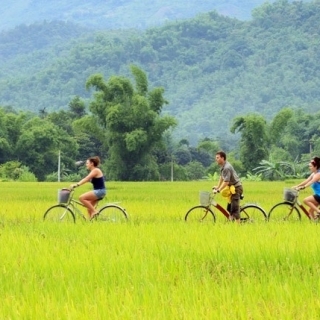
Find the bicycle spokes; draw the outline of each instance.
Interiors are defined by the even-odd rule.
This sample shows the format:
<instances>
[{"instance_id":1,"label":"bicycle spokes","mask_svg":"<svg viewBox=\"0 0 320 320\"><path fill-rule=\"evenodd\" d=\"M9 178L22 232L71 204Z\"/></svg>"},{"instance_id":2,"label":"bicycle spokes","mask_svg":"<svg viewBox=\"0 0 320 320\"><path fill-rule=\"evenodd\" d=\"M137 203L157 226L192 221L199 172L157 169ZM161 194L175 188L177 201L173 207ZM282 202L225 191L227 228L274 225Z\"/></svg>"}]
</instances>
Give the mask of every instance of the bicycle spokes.
<instances>
[{"instance_id":1,"label":"bicycle spokes","mask_svg":"<svg viewBox=\"0 0 320 320\"><path fill-rule=\"evenodd\" d=\"M44 215L44 220L48 221L57 222L75 222L75 217L72 211L67 207L63 205L56 205L49 208Z\"/></svg>"},{"instance_id":2,"label":"bicycle spokes","mask_svg":"<svg viewBox=\"0 0 320 320\"><path fill-rule=\"evenodd\" d=\"M209 223L215 222L215 216L213 212L209 207L201 206L195 206L188 211L185 217L185 221L192 222L200 222L204 223L207 222L211 222Z\"/></svg>"},{"instance_id":3,"label":"bicycle spokes","mask_svg":"<svg viewBox=\"0 0 320 320\"><path fill-rule=\"evenodd\" d=\"M301 217L300 213L297 207L291 203L285 202L284 202L276 204L269 212L268 219L271 221L298 221L302 218Z\"/></svg>"},{"instance_id":4,"label":"bicycle spokes","mask_svg":"<svg viewBox=\"0 0 320 320\"><path fill-rule=\"evenodd\" d=\"M103 207L99 212L94 218L93 220L104 221L104 222L119 223L126 222L128 218L126 211L122 208L116 205L108 205L104 207Z\"/></svg>"},{"instance_id":5,"label":"bicycle spokes","mask_svg":"<svg viewBox=\"0 0 320 320\"><path fill-rule=\"evenodd\" d=\"M241 222L265 222L267 219L267 215L263 209L259 206L255 204L246 204L240 208L240 218Z\"/></svg>"}]
</instances>

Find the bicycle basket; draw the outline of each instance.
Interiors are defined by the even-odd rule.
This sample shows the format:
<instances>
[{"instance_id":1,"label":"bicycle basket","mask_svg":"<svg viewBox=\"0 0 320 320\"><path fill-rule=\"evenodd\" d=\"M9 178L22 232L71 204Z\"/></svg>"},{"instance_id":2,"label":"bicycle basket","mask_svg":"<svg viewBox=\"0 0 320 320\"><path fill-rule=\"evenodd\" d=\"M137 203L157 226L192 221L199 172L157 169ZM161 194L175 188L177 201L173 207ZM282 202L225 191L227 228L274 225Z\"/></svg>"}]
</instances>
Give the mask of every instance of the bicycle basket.
<instances>
[{"instance_id":1,"label":"bicycle basket","mask_svg":"<svg viewBox=\"0 0 320 320\"><path fill-rule=\"evenodd\" d=\"M297 198L298 194L298 191L293 189L285 188L284 191L284 200L290 202L295 202Z\"/></svg>"},{"instance_id":2,"label":"bicycle basket","mask_svg":"<svg viewBox=\"0 0 320 320\"><path fill-rule=\"evenodd\" d=\"M70 195L70 193L71 193L69 189L59 189L58 192L58 202L61 203L68 203Z\"/></svg>"},{"instance_id":3,"label":"bicycle basket","mask_svg":"<svg viewBox=\"0 0 320 320\"><path fill-rule=\"evenodd\" d=\"M204 206L208 206L210 203L210 192L204 191L200 191L200 204Z\"/></svg>"}]
</instances>

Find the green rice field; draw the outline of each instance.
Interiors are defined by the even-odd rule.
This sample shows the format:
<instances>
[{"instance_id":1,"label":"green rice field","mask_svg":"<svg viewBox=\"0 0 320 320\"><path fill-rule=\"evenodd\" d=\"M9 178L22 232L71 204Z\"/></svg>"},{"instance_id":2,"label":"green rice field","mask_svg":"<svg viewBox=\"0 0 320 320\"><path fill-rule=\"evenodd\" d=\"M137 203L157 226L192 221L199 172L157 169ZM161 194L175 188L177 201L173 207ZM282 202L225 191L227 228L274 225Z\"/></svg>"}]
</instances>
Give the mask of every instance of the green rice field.
<instances>
[{"instance_id":1,"label":"green rice field","mask_svg":"<svg viewBox=\"0 0 320 320\"><path fill-rule=\"evenodd\" d=\"M1 197L0 218L0 319L196 319L320 319L320 250L318 244L320 225L310 221L303 215L301 222L259 222L239 225L229 222L220 214L215 224L189 223L184 221L184 216L189 208L199 203L199 190L210 190L215 183L211 181L183 182L111 182L107 183L108 191L106 202L119 202L129 213L129 221L121 224L85 221L78 219L76 223L55 223L43 221L42 217L47 208L57 202L57 190L66 186L61 183L24 183L0 182ZM283 200L283 189L298 183L290 182L244 182L245 198L243 202L257 203L267 211L276 203ZM90 189L88 184L76 189L76 196ZM218 194L217 201L225 206L226 200ZM309 189L301 192L300 198L312 193Z\"/></svg>"}]
</instances>

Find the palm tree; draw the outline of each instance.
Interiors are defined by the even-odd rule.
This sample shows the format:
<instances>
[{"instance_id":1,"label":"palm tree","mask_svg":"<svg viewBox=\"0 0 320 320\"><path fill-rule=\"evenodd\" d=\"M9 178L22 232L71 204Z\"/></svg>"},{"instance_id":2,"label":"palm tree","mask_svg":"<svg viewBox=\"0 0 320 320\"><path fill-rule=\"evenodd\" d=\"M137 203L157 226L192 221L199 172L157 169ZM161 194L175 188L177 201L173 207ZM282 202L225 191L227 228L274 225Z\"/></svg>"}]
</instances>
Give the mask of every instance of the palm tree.
<instances>
[{"instance_id":1,"label":"palm tree","mask_svg":"<svg viewBox=\"0 0 320 320\"><path fill-rule=\"evenodd\" d=\"M262 160L259 164L261 165L253 169L257 174L261 174L267 179L272 181L275 180L283 180L287 177L290 176L292 177L296 175L295 168L291 163L287 162L273 162L265 160Z\"/></svg>"}]
</instances>

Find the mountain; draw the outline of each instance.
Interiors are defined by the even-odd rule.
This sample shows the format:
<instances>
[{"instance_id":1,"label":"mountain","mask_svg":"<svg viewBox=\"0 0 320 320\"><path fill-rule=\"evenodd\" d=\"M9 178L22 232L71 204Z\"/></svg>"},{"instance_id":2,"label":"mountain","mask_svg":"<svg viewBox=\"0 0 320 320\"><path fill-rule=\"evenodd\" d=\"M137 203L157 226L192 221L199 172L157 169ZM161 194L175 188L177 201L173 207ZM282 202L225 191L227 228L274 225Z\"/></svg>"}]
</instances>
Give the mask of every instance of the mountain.
<instances>
[{"instance_id":1,"label":"mountain","mask_svg":"<svg viewBox=\"0 0 320 320\"><path fill-rule=\"evenodd\" d=\"M163 111L172 115L180 122L174 134L179 139L186 138L194 145L200 138L209 137L228 143L236 138L229 132L233 117L254 112L259 113L269 119L285 106L304 109L310 112L319 110L320 93L318 89L320 85L320 1L291 3L281 0L271 3L267 3L254 9L252 20L243 21L213 12L198 15L191 19L168 22L164 25L143 30L126 29L120 30L102 30L98 31L69 22L51 21L19 26L0 34L0 105L35 112L45 108L49 111L64 109L76 94L89 102L92 92L85 91L85 82L91 74L100 73L107 79L114 75L129 76L129 65L133 63L145 70L148 76L150 87L161 86L165 87L165 96L169 103Z\"/></svg>"},{"instance_id":2,"label":"mountain","mask_svg":"<svg viewBox=\"0 0 320 320\"><path fill-rule=\"evenodd\" d=\"M143 29L162 24L168 21L174 21L193 17L198 14L215 10L220 14L244 20L250 19L252 9L262 4L265 0L214 0L193 0L189 1L181 0L155 0L151 1L147 0L96 0L92 1L78 0L1 0L0 26L0 30L8 30L22 24L27 25L40 22L57 20L67 22L72 22L87 27L91 27L95 29L120 29L136 28Z\"/></svg>"}]
</instances>

